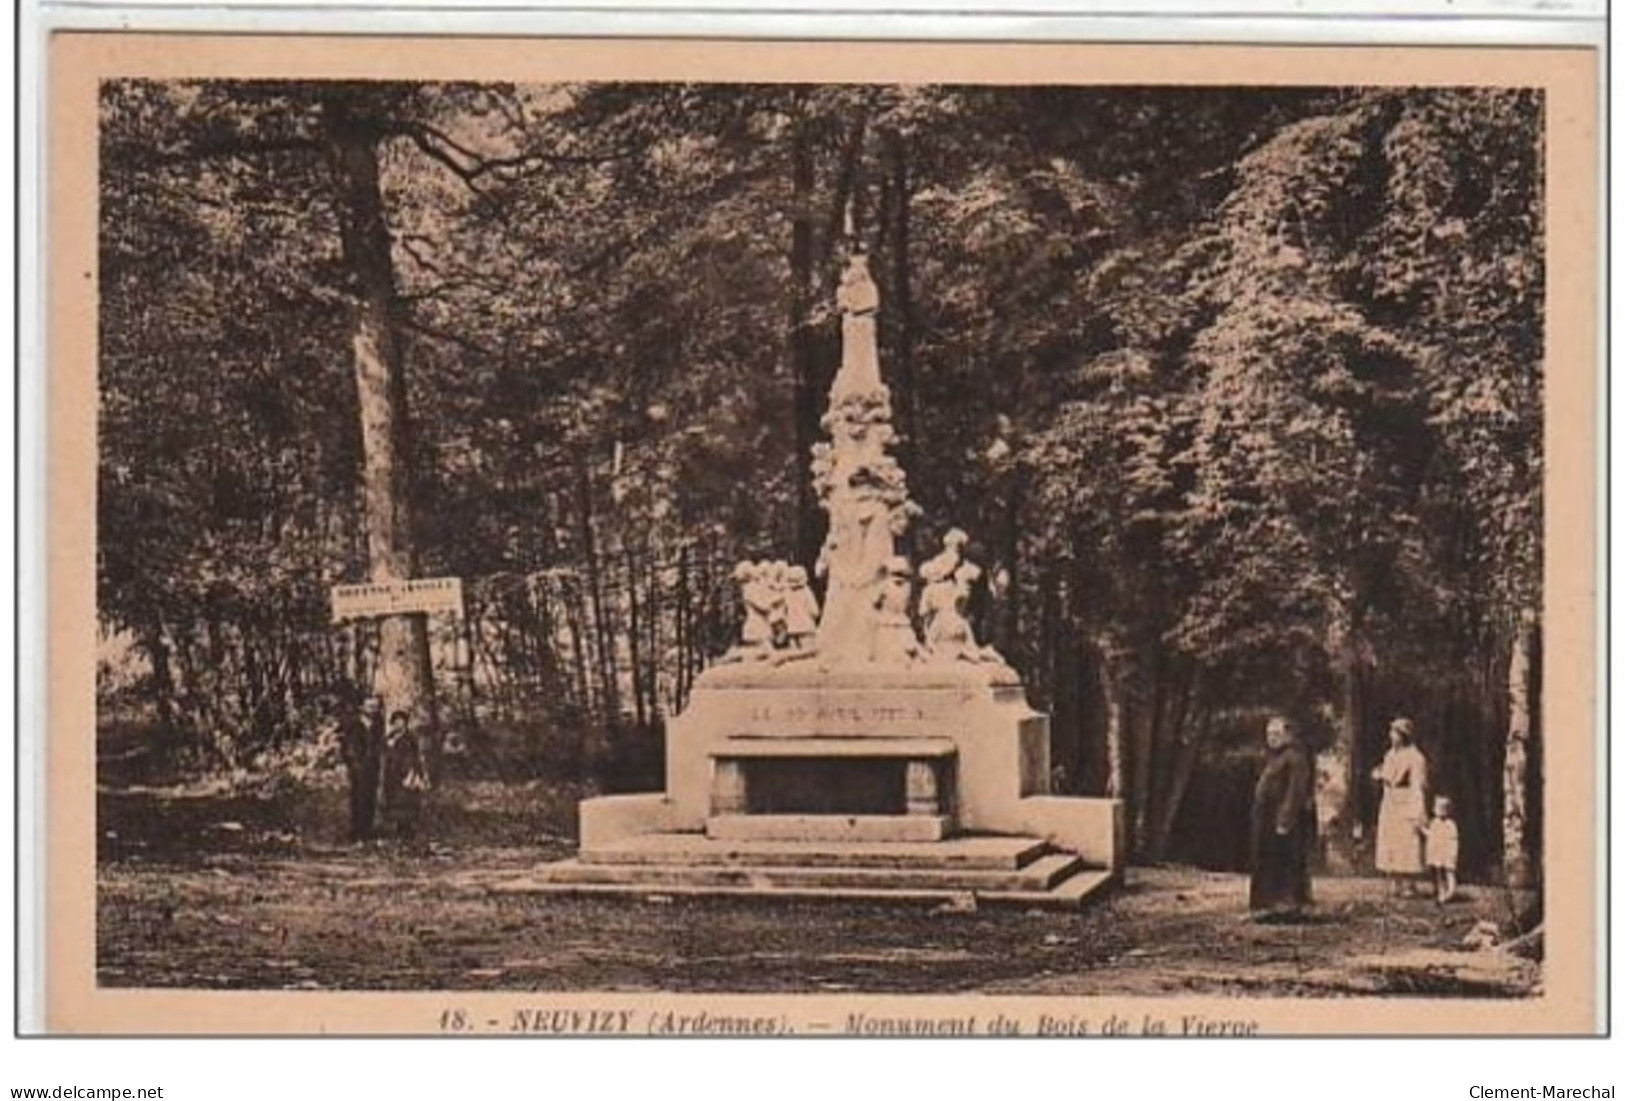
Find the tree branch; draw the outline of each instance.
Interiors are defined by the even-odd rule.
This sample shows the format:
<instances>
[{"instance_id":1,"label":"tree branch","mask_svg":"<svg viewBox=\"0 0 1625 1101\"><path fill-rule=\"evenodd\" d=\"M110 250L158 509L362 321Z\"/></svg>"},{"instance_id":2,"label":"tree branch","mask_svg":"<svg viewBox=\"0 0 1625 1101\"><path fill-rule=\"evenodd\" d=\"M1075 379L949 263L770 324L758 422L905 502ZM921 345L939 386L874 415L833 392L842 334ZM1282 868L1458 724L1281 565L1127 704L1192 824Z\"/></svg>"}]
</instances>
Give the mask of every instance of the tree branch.
<instances>
[{"instance_id":1,"label":"tree branch","mask_svg":"<svg viewBox=\"0 0 1625 1101\"><path fill-rule=\"evenodd\" d=\"M425 133L419 129L414 127L405 129L403 133L423 152L449 169L471 190L477 192L481 190L477 182L479 173L468 169L448 153L431 143Z\"/></svg>"},{"instance_id":2,"label":"tree branch","mask_svg":"<svg viewBox=\"0 0 1625 1101\"><path fill-rule=\"evenodd\" d=\"M405 254L421 268L437 275L442 274L441 268L418 251L417 243L426 239L412 235L402 235L396 239Z\"/></svg>"},{"instance_id":3,"label":"tree branch","mask_svg":"<svg viewBox=\"0 0 1625 1101\"><path fill-rule=\"evenodd\" d=\"M572 154L531 152L506 157L490 156L478 153L431 124L419 122L402 128L400 132L410 139L419 149L451 170L472 190L479 191L478 181L483 177L489 176L505 182L512 182L525 176L530 170L545 165L584 165L603 164L631 158L638 153L632 149L604 153Z\"/></svg>"}]
</instances>

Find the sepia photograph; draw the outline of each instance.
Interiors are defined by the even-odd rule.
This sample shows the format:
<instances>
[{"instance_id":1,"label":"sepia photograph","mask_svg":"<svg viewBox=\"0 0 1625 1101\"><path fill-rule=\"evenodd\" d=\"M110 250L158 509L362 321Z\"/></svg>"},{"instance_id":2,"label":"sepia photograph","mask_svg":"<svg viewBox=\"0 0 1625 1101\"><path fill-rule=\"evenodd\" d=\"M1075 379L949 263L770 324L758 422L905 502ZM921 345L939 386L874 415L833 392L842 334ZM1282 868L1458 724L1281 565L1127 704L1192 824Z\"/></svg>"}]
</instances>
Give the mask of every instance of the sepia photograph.
<instances>
[{"instance_id":1,"label":"sepia photograph","mask_svg":"<svg viewBox=\"0 0 1625 1101\"><path fill-rule=\"evenodd\" d=\"M1285 1031L1580 1032L1596 1027L1594 710L1595 57L1587 52L1443 58L1426 51L1230 51L1176 77L1196 48L1095 48L1088 66L1058 50L990 50L998 78L921 48L858 51L651 43L618 65L613 46L534 42L417 65L342 43L301 62L247 40L190 53L151 37L121 52L80 35L85 66L61 77L52 226L72 225L55 271L54 447L72 452L53 476L53 592L53 689L52 787L76 804L52 961L74 960L64 1028L256 1031L211 1015L211 994L364 995L348 1018L283 1000L266 1030L920 1036L1121 1034L1246 1035ZM192 997L132 1018L118 994Z\"/></svg>"}]
</instances>

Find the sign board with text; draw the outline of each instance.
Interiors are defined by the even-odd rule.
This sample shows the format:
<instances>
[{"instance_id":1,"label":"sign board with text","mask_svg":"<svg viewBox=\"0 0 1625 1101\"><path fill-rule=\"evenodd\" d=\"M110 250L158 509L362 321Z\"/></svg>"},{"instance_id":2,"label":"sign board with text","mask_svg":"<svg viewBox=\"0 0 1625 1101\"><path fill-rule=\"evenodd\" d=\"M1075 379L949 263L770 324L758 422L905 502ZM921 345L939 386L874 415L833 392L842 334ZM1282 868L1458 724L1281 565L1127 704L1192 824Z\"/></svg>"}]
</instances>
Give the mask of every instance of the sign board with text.
<instances>
[{"instance_id":1,"label":"sign board with text","mask_svg":"<svg viewBox=\"0 0 1625 1101\"><path fill-rule=\"evenodd\" d=\"M463 608L461 578L447 577L361 583L334 586L331 593L333 622L408 614L445 614L461 616Z\"/></svg>"}]
</instances>

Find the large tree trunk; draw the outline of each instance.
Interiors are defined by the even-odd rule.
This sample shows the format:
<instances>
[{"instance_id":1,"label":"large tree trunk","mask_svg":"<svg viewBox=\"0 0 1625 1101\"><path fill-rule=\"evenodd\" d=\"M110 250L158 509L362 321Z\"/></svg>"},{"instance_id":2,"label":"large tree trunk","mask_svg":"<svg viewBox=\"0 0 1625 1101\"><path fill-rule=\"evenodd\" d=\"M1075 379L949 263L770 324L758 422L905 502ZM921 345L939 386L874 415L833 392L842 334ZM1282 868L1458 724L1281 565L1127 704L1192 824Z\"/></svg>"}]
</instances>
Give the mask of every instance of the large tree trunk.
<instances>
[{"instance_id":1,"label":"large tree trunk","mask_svg":"<svg viewBox=\"0 0 1625 1101\"><path fill-rule=\"evenodd\" d=\"M1316 806L1323 833L1322 846L1328 870L1348 873L1356 867L1357 842L1361 831L1355 796L1356 785L1361 782L1358 770L1360 734L1363 724L1359 646L1352 612L1344 606L1334 616L1327 633L1327 649L1337 680L1339 703L1336 714L1333 745L1323 753L1329 767L1317 771Z\"/></svg>"},{"instance_id":2,"label":"large tree trunk","mask_svg":"<svg viewBox=\"0 0 1625 1101\"><path fill-rule=\"evenodd\" d=\"M896 453L904 470L913 470L917 424L916 393L913 366L913 330L910 252L910 185L906 144L902 135L894 129L886 129L882 136L884 168L882 208L882 231L886 249L886 267L890 275L882 315L887 356L886 370L893 397L894 426L899 436Z\"/></svg>"},{"instance_id":3,"label":"large tree trunk","mask_svg":"<svg viewBox=\"0 0 1625 1101\"><path fill-rule=\"evenodd\" d=\"M353 356L362 432L363 460L362 480L370 580L388 582L413 578L417 566L411 511L406 383L397 327L397 297L389 234L379 182L378 149L380 132L373 120L358 117L343 98L327 101L324 116L328 155L338 189L338 208L346 262L354 283ZM375 686L387 713L404 711L422 740L427 765L432 772L438 763L440 738L425 615L390 616L381 621Z\"/></svg>"},{"instance_id":4,"label":"large tree trunk","mask_svg":"<svg viewBox=\"0 0 1625 1101\"><path fill-rule=\"evenodd\" d=\"M1106 759L1106 773L1105 796L1112 799L1126 799L1128 792L1128 783L1125 748L1122 657L1114 644L1109 639L1101 638L1096 643L1099 653L1099 686L1103 700Z\"/></svg>"},{"instance_id":5,"label":"large tree trunk","mask_svg":"<svg viewBox=\"0 0 1625 1101\"><path fill-rule=\"evenodd\" d=\"M1152 794L1156 779L1158 730L1163 721L1166 687L1165 659L1160 652L1154 653L1149 663L1143 700L1139 701L1126 727L1132 738L1130 760L1130 788L1125 811L1129 826L1129 850L1138 857L1145 854L1148 842Z\"/></svg>"},{"instance_id":6,"label":"large tree trunk","mask_svg":"<svg viewBox=\"0 0 1625 1101\"><path fill-rule=\"evenodd\" d=\"M577 469L578 511L586 573L587 595L591 619L590 630L596 658L595 665L601 709L601 723L594 724L586 731L585 750L589 766L602 761L607 750L609 731L618 727L620 719L620 701L614 631L604 588L603 568L599 551L590 472L583 462Z\"/></svg>"},{"instance_id":7,"label":"large tree trunk","mask_svg":"<svg viewBox=\"0 0 1625 1101\"><path fill-rule=\"evenodd\" d=\"M595 721L594 701L590 675L586 636L582 623L583 618L578 579L574 582L575 587L562 591L562 604L572 657L575 693L578 707L577 721L583 734L588 726Z\"/></svg>"},{"instance_id":8,"label":"large tree trunk","mask_svg":"<svg viewBox=\"0 0 1625 1101\"><path fill-rule=\"evenodd\" d=\"M1172 759L1162 797L1152 821L1147 853L1151 862L1160 862L1166 858L1180 808L1199 761L1206 738L1209 717L1204 702L1204 671L1198 665L1191 674L1177 713L1168 720L1168 743L1172 751Z\"/></svg>"},{"instance_id":9,"label":"large tree trunk","mask_svg":"<svg viewBox=\"0 0 1625 1101\"><path fill-rule=\"evenodd\" d=\"M662 674L669 666L663 629L666 614L661 586L662 551L646 547L644 616L647 633L644 651L646 655L644 674L649 723L658 724L663 713L661 701Z\"/></svg>"},{"instance_id":10,"label":"large tree trunk","mask_svg":"<svg viewBox=\"0 0 1625 1101\"><path fill-rule=\"evenodd\" d=\"M180 742L175 703L176 689L170 661L170 648L165 638L162 617L154 617L151 623L137 633L140 646L148 656L151 669L150 686L158 723L157 739L167 752L179 748Z\"/></svg>"},{"instance_id":11,"label":"large tree trunk","mask_svg":"<svg viewBox=\"0 0 1625 1101\"><path fill-rule=\"evenodd\" d=\"M1538 866L1529 843L1530 748L1534 709L1532 685L1538 620L1532 611L1525 611L1520 617L1514 637L1508 676L1508 697L1509 707L1503 771L1503 869L1505 880L1510 886L1527 887L1538 881Z\"/></svg>"},{"instance_id":12,"label":"large tree trunk","mask_svg":"<svg viewBox=\"0 0 1625 1101\"><path fill-rule=\"evenodd\" d=\"M676 654L676 667L672 701L673 712L685 710L693 661L691 653L692 640L689 568L690 550L686 542L679 547L674 616L674 643Z\"/></svg>"},{"instance_id":13,"label":"large tree trunk","mask_svg":"<svg viewBox=\"0 0 1625 1101\"><path fill-rule=\"evenodd\" d=\"M821 397L816 376L816 334L812 322L814 283L814 217L813 213L814 161L812 142L805 123L797 123L791 138L792 211L790 271L789 348L793 380L797 559L806 564L816 560L823 540L823 518L816 499L812 476L812 445L818 440Z\"/></svg>"},{"instance_id":14,"label":"large tree trunk","mask_svg":"<svg viewBox=\"0 0 1625 1101\"><path fill-rule=\"evenodd\" d=\"M1026 485L1018 471L1005 477L996 554L998 558L989 581L990 596L995 584L1002 590L992 602L990 610L992 622L976 636L983 643L991 638L996 650L1018 669L1026 656L1021 637L1021 603L1024 568L1021 558L1023 499Z\"/></svg>"}]
</instances>

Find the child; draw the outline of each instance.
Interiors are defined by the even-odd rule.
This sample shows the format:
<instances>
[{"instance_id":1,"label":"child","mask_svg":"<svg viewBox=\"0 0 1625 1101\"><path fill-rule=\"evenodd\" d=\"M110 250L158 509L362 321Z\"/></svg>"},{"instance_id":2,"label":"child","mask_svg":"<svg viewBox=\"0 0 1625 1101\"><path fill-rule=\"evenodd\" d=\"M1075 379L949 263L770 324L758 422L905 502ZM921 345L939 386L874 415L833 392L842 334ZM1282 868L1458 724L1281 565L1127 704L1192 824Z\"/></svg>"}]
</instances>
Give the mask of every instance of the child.
<instances>
[{"instance_id":1,"label":"child","mask_svg":"<svg viewBox=\"0 0 1625 1101\"><path fill-rule=\"evenodd\" d=\"M1451 901L1456 892L1456 868L1459 845L1457 826L1452 817L1452 805L1449 797L1439 796L1434 801L1434 815L1427 827L1425 838L1426 862L1432 873L1435 885L1437 902L1441 904Z\"/></svg>"}]
</instances>

